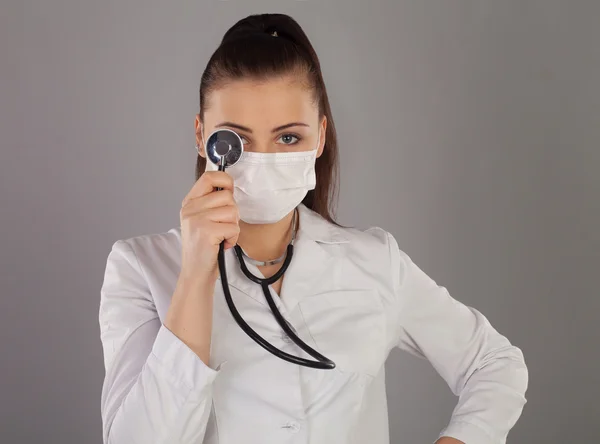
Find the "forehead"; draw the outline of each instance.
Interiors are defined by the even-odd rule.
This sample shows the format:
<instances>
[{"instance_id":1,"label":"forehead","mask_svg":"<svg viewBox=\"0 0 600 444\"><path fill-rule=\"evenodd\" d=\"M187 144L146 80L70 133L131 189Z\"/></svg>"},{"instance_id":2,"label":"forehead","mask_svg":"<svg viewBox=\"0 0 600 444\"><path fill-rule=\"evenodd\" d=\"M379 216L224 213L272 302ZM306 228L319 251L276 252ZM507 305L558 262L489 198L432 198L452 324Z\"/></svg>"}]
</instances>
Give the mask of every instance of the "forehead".
<instances>
[{"instance_id":1,"label":"forehead","mask_svg":"<svg viewBox=\"0 0 600 444\"><path fill-rule=\"evenodd\" d=\"M251 80L237 80L227 84L213 91L209 97L209 105L204 117L206 126L216 125L223 121L231 121L255 129L270 128L293 121L303 121L311 125L317 118L318 110L313 101L312 91L303 84L289 77L281 77L263 81Z\"/></svg>"}]
</instances>

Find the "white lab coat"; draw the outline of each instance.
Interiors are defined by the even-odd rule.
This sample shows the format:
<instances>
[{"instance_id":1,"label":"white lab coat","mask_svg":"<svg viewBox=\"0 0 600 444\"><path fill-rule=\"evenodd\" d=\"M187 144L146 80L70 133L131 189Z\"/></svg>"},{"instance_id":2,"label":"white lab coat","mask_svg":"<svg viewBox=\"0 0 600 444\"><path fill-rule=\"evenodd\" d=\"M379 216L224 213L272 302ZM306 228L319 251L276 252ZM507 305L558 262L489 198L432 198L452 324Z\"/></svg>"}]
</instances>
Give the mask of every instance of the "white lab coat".
<instances>
[{"instance_id":1,"label":"white lab coat","mask_svg":"<svg viewBox=\"0 0 600 444\"><path fill-rule=\"evenodd\" d=\"M271 291L281 312L305 342L337 363L334 371L305 368L278 359L252 341L236 324L226 304L219 279L216 284L210 361L208 366L180 340L162 324L179 276L181 257L181 229L116 241L108 257L100 302L99 319L106 374L103 386L101 404L104 443L119 444L179 443L184 444L300 444L389 444L384 364L391 349L397 347L428 360L460 399L446 428L439 434L451 436L470 444L501 444L519 417L525 402L528 374L521 351L496 331L481 313L458 302L413 263L388 232L376 227L364 231L337 227L300 204L300 223L293 259L282 281L281 298ZM232 249L226 252L227 271L232 297L242 316L260 335L284 351L310 358L285 336L270 311L260 287L243 276ZM255 266L247 265L254 274L262 276Z\"/></svg>"}]
</instances>

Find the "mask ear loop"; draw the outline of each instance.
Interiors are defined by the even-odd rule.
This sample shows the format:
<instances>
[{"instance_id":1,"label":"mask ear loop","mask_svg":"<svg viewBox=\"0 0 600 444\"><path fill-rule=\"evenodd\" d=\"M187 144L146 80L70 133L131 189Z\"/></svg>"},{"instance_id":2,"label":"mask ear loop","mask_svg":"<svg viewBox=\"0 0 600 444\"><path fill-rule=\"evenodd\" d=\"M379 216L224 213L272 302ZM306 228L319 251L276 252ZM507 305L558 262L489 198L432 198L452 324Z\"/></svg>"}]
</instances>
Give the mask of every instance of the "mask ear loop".
<instances>
[{"instance_id":1,"label":"mask ear loop","mask_svg":"<svg viewBox=\"0 0 600 444\"><path fill-rule=\"evenodd\" d=\"M203 125L201 122L200 127L201 137L202 143L205 148L206 144L204 140L203 129ZM200 145L198 144L195 145L196 150L201 157Z\"/></svg>"},{"instance_id":2,"label":"mask ear loop","mask_svg":"<svg viewBox=\"0 0 600 444\"><path fill-rule=\"evenodd\" d=\"M317 153L318 155L318 151L320 146L321 126L320 124L319 126L318 133L317 144L315 148L315 150Z\"/></svg>"},{"instance_id":3,"label":"mask ear loop","mask_svg":"<svg viewBox=\"0 0 600 444\"><path fill-rule=\"evenodd\" d=\"M318 151L320 144L321 127L319 126L317 141L317 145L315 149L318 153Z\"/></svg>"}]
</instances>

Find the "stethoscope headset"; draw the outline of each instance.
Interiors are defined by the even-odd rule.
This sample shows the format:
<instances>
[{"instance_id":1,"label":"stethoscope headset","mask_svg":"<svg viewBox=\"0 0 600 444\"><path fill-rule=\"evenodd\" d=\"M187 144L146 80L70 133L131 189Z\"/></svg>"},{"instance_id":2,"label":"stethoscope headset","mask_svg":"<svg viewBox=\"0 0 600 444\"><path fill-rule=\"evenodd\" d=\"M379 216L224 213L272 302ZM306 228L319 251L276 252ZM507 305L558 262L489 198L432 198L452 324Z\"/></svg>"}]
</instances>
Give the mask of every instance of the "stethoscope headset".
<instances>
[{"instance_id":1,"label":"stethoscope headset","mask_svg":"<svg viewBox=\"0 0 600 444\"><path fill-rule=\"evenodd\" d=\"M229 290L224 255L224 240L220 245L218 255L218 264L222 286L226 302L233 317L242 330L259 345L280 359L303 366L319 369L335 369L335 363L309 346L298 337L279 311L270 293L269 286L274 283L284 274L292 260L294 235L291 240L287 247L283 263L279 270L272 276L268 278L261 278L256 276L249 271L244 260L245 254L239 245L235 245L234 249L242 271L247 278L261 286L267 302L277 322L290 339L304 351L317 360L310 360L287 353L274 346L263 338L247 324L238 311L234 304ZM210 134L206 142L206 158L222 171L236 164L242 156L244 149L241 137L234 131L227 129L218 129ZM220 191L223 188L215 188Z\"/></svg>"}]
</instances>

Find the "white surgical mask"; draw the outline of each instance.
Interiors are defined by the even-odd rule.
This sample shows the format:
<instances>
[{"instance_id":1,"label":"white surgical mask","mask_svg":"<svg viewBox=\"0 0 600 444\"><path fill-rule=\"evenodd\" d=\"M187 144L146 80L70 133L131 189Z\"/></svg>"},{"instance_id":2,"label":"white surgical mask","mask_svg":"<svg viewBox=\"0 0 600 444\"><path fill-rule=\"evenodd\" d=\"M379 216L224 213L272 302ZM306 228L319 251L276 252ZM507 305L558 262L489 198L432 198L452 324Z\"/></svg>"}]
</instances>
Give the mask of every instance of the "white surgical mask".
<instances>
[{"instance_id":1,"label":"white surgical mask","mask_svg":"<svg viewBox=\"0 0 600 444\"><path fill-rule=\"evenodd\" d=\"M308 191L314 189L316 184L315 166L318 143L316 148L310 151L294 152L260 153L244 151L239 161L234 165L226 169L227 173L232 176L234 183L234 197L240 213L240 218L244 221L251 224L266 224L278 222L302 202ZM219 168L207 159L206 164L206 171L215 171Z\"/></svg>"}]
</instances>

